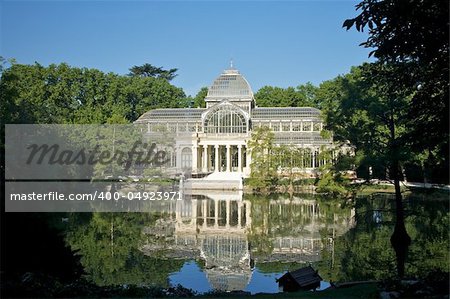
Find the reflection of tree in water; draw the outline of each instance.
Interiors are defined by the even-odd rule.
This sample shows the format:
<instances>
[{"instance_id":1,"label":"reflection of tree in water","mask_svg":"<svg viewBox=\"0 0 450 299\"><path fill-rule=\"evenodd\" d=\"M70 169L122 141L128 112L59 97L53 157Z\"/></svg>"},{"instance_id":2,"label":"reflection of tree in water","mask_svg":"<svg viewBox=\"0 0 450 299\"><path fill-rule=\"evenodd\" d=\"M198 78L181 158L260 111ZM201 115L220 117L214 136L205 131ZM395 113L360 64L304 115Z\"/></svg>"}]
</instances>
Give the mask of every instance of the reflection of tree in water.
<instances>
[{"instance_id":1,"label":"reflection of tree in water","mask_svg":"<svg viewBox=\"0 0 450 299\"><path fill-rule=\"evenodd\" d=\"M145 256L139 249L142 242L142 229L145 224L155 222L156 218L150 214L138 213L93 213L88 216L78 217L74 215L75 220L66 237L67 242L81 257L81 261L88 278L98 285L119 285L128 284L168 286L168 274L177 271L182 267L183 261L170 261L154 257Z\"/></svg>"},{"instance_id":2,"label":"reflection of tree in water","mask_svg":"<svg viewBox=\"0 0 450 299\"><path fill-rule=\"evenodd\" d=\"M344 235L336 239L335 245L337 268L330 273L334 280L344 281L355 280L393 278L397 277L396 255L391 245L390 239L395 222L393 217L395 203L389 195L383 195L372 198L361 198L357 201L356 210L357 225ZM406 216L405 224L412 240L404 267L406 277L422 277L431 271L437 270L448 271L449 265L449 251L448 236L449 210L447 201L436 201L429 198L422 200L412 195L406 198ZM382 218L381 222L374 220L374 211Z\"/></svg>"},{"instance_id":3,"label":"reflection of tree in water","mask_svg":"<svg viewBox=\"0 0 450 299\"><path fill-rule=\"evenodd\" d=\"M207 276L212 288L222 290L243 290L250 280L254 264L262 273L277 273L311 263L325 280L340 281L371 279L382 279L396 276L396 257L389 241L394 223L392 199L376 197L372 200L359 197L354 207L344 207L341 200L312 196L274 197L248 196L235 198L226 198L221 194L218 198L200 197L177 202L175 207L162 214L127 213L109 214L103 213L75 217L67 236L67 241L80 255L85 271L94 282L101 285L124 284L153 284L167 286L169 274L180 270L185 260L196 260ZM447 203L408 197L406 226L413 240L405 267L406 276L423 275L434 269L446 270L449 266L448 224L449 216ZM374 219L374 211L378 217Z\"/></svg>"},{"instance_id":4,"label":"reflection of tree in water","mask_svg":"<svg viewBox=\"0 0 450 299\"><path fill-rule=\"evenodd\" d=\"M257 197L249 197L252 202L252 225L249 235L252 247L252 252L259 263L275 262L280 261L285 263L289 262L304 263L315 262L321 260L321 252L327 243L328 237L344 234L353 224L352 209L342 209L337 201L329 200L323 200L312 196L302 195L291 197L283 197L262 199Z\"/></svg>"}]
</instances>

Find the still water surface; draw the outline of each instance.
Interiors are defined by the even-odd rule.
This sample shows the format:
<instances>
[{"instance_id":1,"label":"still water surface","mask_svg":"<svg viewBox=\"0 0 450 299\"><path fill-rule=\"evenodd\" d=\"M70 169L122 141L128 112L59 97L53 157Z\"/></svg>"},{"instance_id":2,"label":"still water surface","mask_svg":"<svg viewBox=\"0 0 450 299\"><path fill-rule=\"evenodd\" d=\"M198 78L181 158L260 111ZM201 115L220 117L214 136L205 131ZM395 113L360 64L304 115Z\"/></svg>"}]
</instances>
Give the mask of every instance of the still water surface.
<instances>
[{"instance_id":1,"label":"still water surface","mask_svg":"<svg viewBox=\"0 0 450 299\"><path fill-rule=\"evenodd\" d=\"M114 213L74 214L70 216L64 234L66 243L81 257L81 263L88 278L100 286L125 284L170 286L181 285L201 293L214 290L228 291L243 290L253 293L264 292L271 293L280 292L276 280L288 270L293 270L311 264L324 280L320 288L326 288L330 281L343 281L377 279L396 276L395 254L390 245L389 239L393 228L393 198L389 195L378 195L359 198L355 204L347 204L340 200L328 197L306 194L279 196L245 196L238 192L224 193L207 192L190 196L181 201L166 203L159 212L137 213ZM412 195L406 198L406 227L412 239L406 264L406 274L410 276L422 275L433 269L449 269L448 225L449 221L448 201Z\"/></svg>"}]
</instances>

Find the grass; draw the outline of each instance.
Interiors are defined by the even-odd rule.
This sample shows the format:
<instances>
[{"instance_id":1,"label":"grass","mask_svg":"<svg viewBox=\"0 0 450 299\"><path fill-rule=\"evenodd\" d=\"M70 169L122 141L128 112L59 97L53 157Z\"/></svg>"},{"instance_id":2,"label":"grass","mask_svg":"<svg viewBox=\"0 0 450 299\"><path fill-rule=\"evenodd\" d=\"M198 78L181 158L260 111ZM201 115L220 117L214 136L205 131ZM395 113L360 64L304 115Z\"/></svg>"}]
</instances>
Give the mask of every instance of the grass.
<instances>
[{"instance_id":1,"label":"grass","mask_svg":"<svg viewBox=\"0 0 450 299\"><path fill-rule=\"evenodd\" d=\"M314 298L350 298L348 299L357 298L379 298L379 291L377 287L376 283L369 283L346 288L330 289L325 290L316 292L308 291L304 291L287 293L265 294L246 295L229 293L219 294L211 294L201 295L193 298L241 298L243 297L259 299L272 298L307 298L305 299Z\"/></svg>"},{"instance_id":2,"label":"grass","mask_svg":"<svg viewBox=\"0 0 450 299\"><path fill-rule=\"evenodd\" d=\"M364 186L358 193L358 195L369 195L373 193L383 192L384 193L395 193L395 190L393 185L367 185L369 186Z\"/></svg>"}]
</instances>

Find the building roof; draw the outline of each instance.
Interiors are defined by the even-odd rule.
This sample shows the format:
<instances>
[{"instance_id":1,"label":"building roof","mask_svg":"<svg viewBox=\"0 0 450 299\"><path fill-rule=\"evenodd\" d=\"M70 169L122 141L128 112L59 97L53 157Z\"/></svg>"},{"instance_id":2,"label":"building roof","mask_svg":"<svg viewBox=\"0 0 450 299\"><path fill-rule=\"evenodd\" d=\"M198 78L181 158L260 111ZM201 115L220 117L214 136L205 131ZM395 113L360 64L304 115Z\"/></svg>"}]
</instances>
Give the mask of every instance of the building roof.
<instances>
[{"instance_id":1,"label":"building roof","mask_svg":"<svg viewBox=\"0 0 450 299\"><path fill-rule=\"evenodd\" d=\"M308 267L301 268L291 272L288 272L280 278L278 280L281 285L295 283L301 288L306 288L310 286L318 284L322 279L318 274L316 270L315 270L310 266L306 266Z\"/></svg>"},{"instance_id":2,"label":"building roof","mask_svg":"<svg viewBox=\"0 0 450 299\"><path fill-rule=\"evenodd\" d=\"M201 114L207 109L201 108L174 108L170 109L157 109L151 110L143 114L135 123L145 123L149 121L160 121L164 122L169 120L192 121L199 121L201 118Z\"/></svg>"},{"instance_id":3,"label":"building roof","mask_svg":"<svg viewBox=\"0 0 450 299\"><path fill-rule=\"evenodd\" d=\"M299 285L301 287L307 286L314 283L320 282L322 279L314 269L310 266L308 266L288 273L290 273L290 274L295 280Z\"/></svg>"},{"instance_id":4,"label":"building roof","mask_svg":"<svg viewBox=\"0 0 450 299\"><path fill-rule=\"evenodd\" d=\"M213 83L209 88L207 96L204 101L217 101L217 98L222 99L229 98L236 99L253 99L253 93L249 83L239 72L239 71L231 67L231 68L224 71Z\"/></svg>"}]
</instances>

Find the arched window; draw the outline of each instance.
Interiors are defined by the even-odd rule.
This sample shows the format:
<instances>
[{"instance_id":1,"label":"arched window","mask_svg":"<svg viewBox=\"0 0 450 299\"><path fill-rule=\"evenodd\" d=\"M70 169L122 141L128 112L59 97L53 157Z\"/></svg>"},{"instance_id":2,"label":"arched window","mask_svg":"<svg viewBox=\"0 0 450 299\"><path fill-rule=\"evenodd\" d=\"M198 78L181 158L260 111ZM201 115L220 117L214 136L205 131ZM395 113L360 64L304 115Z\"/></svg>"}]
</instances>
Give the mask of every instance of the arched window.
<instances>
[{"instance_id":1,"label":"arched window","mask_svg":"<svg viewBox=\"0 0 450 299\"><path fill-rule=\"evenodd\" d=\"M237 109L230 105L224 105L209 113L206 117L204 123L204 133L247 133L247 124L245 116Z\"/></svg>"}]
</instances>

